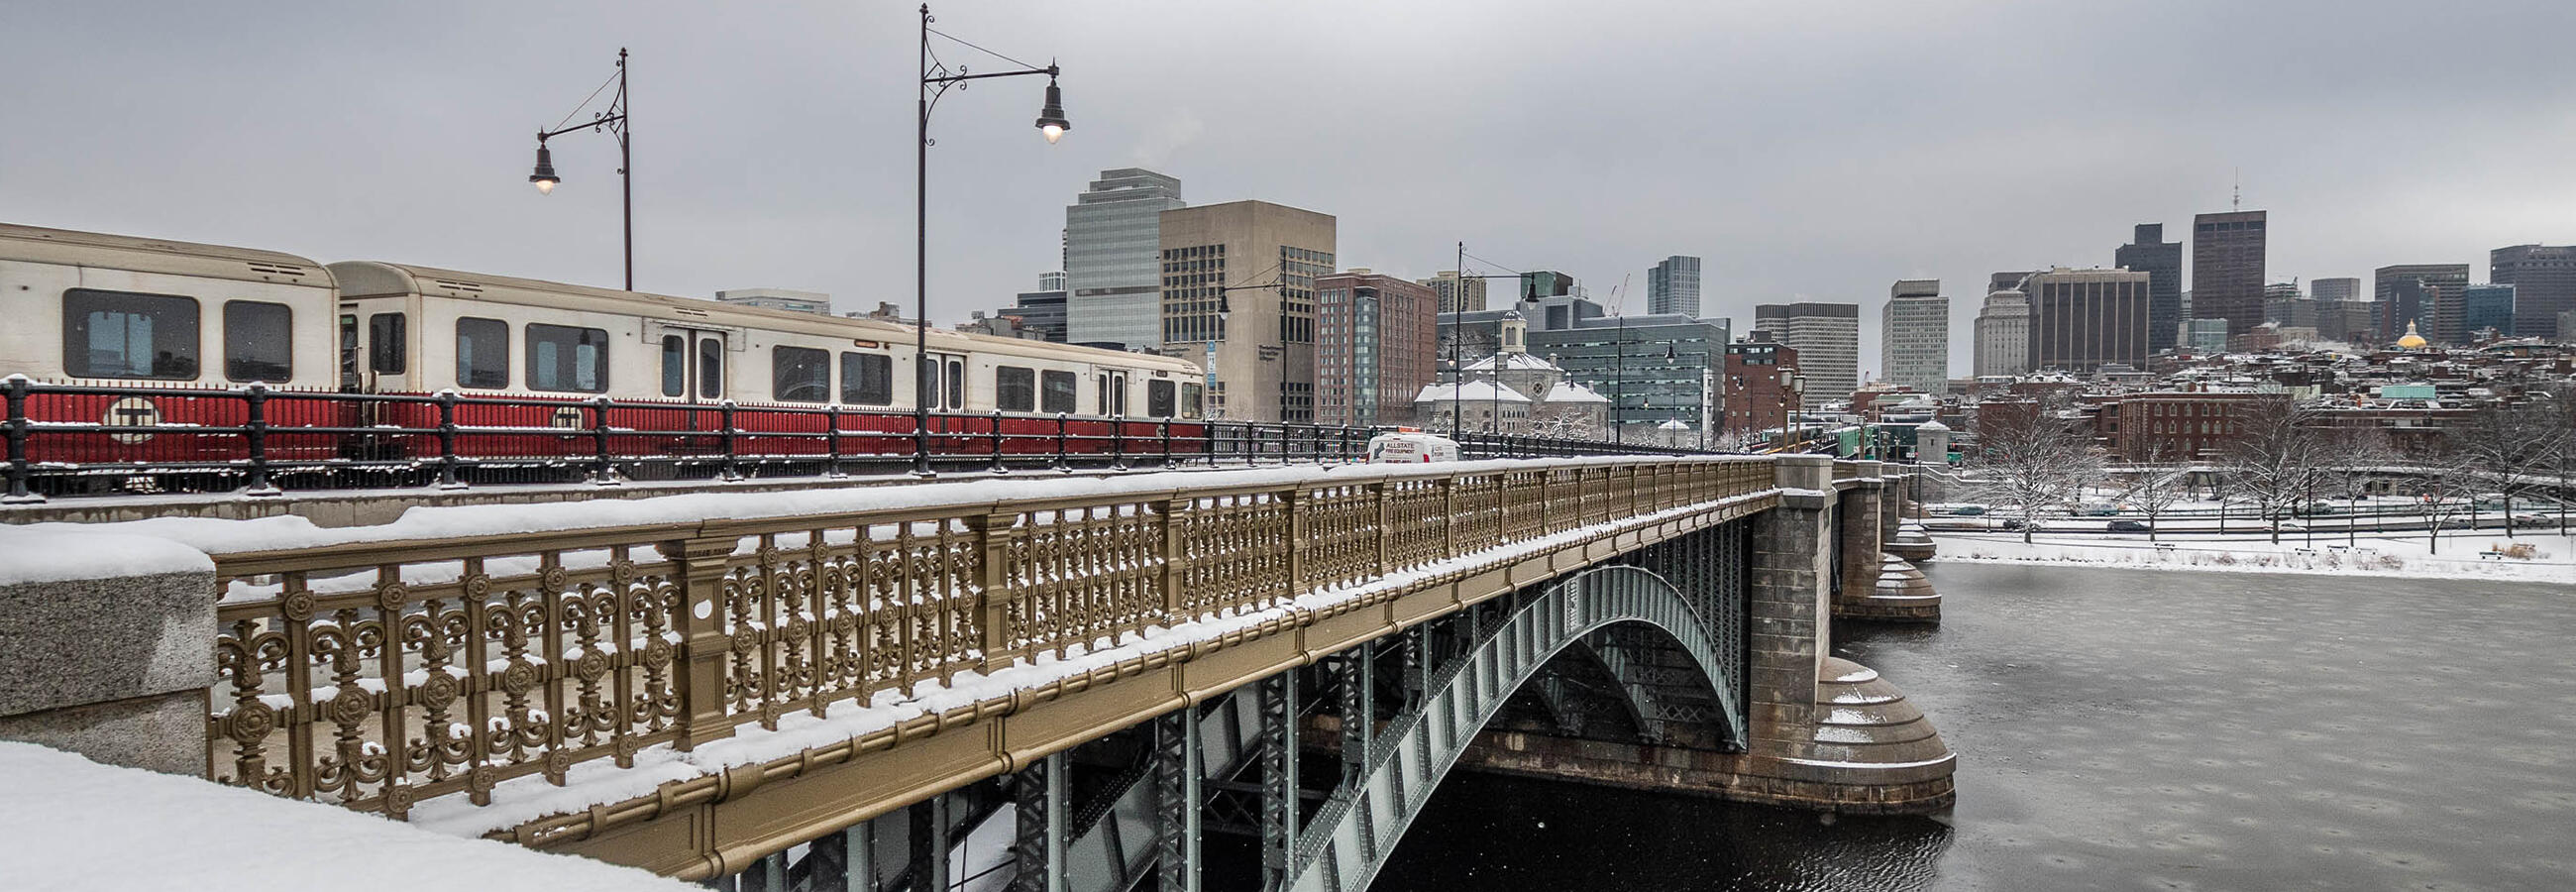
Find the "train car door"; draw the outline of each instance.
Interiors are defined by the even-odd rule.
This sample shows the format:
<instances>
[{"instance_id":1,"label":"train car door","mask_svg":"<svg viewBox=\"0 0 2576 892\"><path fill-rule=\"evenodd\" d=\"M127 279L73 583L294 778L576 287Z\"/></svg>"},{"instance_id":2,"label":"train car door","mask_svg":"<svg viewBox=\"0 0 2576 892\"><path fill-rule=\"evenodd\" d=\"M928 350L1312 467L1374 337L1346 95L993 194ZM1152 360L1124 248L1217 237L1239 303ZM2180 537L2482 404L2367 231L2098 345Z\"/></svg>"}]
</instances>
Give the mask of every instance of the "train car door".
<instances>
[{"instance_id":1,"label":"train car door","mask_svg":"<svg viewBox=\"0 0 2576 892\"><path fill-rule=\"evenodd\" d=\"M966 411L966 357L958 354L930 353L928 365L930 392L926 404L932 412L953 413Z\"/></svg>"},{"instance_id":2,"label":"train car door","mask_svg":"<svg viewBox=\"0 0 2576 892\"><path fill-rule=\"evenodd\" d=\"M697 407L718 403L727 398L727 332L665 325L659 343L660 376L658 393L662 398L687 403L675 431L716 431L723 423L721 412L703 410ZM685 452L718 452L723 447L712 437L680 447ZM683 441L696 441L702 438L684 436Z\"/></svg>"},{"instance_id":3,"label":"train car door","mask_svg":"<svg viewBox=\"0 0 2576 892\"><path fill-rule=\"evenodd\" d=\"M715 403L727 398L727 349L726 332L666 326L660 340L659 351L661 371L659 392L662 397L693 403Z\"/></svg>"},{"instance_id":4,"label":"train car door","mask_svg":"<svg viewBox=\"0 0 2576 892\"><path fill-rule=\"evenodd\" d=\"M1123 371L1100 371L1096 376L1099 410L1102 415L1110 417L1124 417L1127 413L1127 396L1128 384L1127 373Z\"/></svg>"}]
</instances>

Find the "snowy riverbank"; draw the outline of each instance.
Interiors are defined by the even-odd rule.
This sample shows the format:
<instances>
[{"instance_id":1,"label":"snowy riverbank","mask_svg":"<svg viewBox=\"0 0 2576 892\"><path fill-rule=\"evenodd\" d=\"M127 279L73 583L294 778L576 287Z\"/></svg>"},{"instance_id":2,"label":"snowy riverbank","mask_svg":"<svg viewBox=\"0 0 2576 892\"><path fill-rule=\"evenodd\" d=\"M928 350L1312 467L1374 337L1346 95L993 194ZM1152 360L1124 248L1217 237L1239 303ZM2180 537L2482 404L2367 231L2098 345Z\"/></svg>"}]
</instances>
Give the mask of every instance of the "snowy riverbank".
<instances>
[{"instance_id":1,"label":"snowy riverbank","mask_svg":"<svg viewBox=\"0 0 2576 892\"><path fill-rule=\"evenodd\" d=\"M1940 561L1995 563L2067 563L2154 569L2423 577L2520 579L2558 583L2576 583L2576 536L2522 535L2510 541L2499 533L2447 534L2437 555L2422 537L2402 538L2363 537L2353 544L2320 541L2312 545L2292 538L2276 544L2262 538L2217 540L2205 538L2151 543L2143 536L2042 534L2025 545L2017 534L1934 533Z\"/></svg>"}]
</instances>

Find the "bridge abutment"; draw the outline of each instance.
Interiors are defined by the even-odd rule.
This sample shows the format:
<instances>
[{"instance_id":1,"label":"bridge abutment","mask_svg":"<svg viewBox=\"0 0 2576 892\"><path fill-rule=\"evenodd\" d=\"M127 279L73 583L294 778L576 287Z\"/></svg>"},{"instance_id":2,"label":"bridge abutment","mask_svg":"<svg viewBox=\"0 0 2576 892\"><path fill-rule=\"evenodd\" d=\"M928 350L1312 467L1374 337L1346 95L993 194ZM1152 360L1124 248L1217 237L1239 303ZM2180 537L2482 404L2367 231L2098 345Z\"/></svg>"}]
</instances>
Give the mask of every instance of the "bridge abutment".
<instances>
[{"instance_id":1,"label":"bridge abutment","mask_svg":"<svg viewBox=\"0 0 2576 892\"><path fill-rule=\"evenodd\" d=\"M88 579L0 584L0 740L22 741L81 754L96 762L176 774L203 775L207 759L206 690L217 678L208 655L216 652L214 576L210 570Z\"/></svg>"}]
</instances>

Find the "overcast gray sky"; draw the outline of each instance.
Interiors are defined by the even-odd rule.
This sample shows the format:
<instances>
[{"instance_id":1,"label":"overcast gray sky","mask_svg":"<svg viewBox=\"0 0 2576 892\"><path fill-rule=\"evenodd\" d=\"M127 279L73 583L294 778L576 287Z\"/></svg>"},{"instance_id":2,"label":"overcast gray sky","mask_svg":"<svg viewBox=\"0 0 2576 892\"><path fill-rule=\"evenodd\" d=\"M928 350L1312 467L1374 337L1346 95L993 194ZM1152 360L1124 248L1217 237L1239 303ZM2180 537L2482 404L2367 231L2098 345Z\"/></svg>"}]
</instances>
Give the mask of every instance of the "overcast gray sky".
<instances>
[{"instance_id":1,"label":"overcast gray sky","mask_svg":"<svg viewBox=\"0 0 2576 892\"><path fill-rule=\"evenodd\" d=\"M2136 222L2163 222L2177 239L2193 213L2227 209L2232 172L2241 168L2246 207L2270 210L2272 277L2365 276L2382 264L2484 261L2496 245L2576 242L2576 2L2257 2L2253 0L1669 3L1171 2L951 2L938 5L939 29L1034 64L1059 59L1073 131L1051 148L1033 133L1042 79L992 80L943 100L932 128L931 303L942 323L1003 304L1056 264L1063 207L1098 169L1141 164L1181 178L1193 205L1255 197L1337 215L1341 263L1418 276L1449 266L1454 241L1503 264L1573 272L1602 299L1626 276L1638 310L1647 266L1672 253L1705 257L1705 312L1749 323L1752 304L1801 298L1862 304L1864 368L1876 368L1877 314L1893 279L1937 276L1953 302L1953 374L1967 371L1968 326L1990 270L2106 264ZM555 141L564 187L541 198L526 183L535 129L557 121L608 74L619 45L633 49L638 288L687 296L756 285L829 291L843 310L911 300L913 2L74 3L7 0L0 13L0 221L272 248L323 260L383 259L612 286L620 274L614 141L585 133ZM1004 64L951 46L943 55L982 71Z\"/></svg>"}]
</instances>

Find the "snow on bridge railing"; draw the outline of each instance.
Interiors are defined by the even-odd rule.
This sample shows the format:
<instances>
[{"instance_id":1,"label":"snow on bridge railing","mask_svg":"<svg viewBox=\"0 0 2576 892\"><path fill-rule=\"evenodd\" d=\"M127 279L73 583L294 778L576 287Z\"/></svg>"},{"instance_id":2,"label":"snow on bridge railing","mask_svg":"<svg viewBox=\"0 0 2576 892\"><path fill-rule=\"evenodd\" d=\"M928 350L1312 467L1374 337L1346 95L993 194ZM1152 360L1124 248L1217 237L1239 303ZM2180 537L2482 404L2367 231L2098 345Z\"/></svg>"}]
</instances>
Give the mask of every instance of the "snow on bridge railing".
<instances>
[{"instance_id":1,"label":"snow on bridge railing","mask_svg":"<svg viewBox=\"0 0 2576 892\"><path fill-rule=\"evenodd\" d=\"M1060 659L1200 620L1261 610L1307 594L1369 583L1479 551L1772 489L1774 469L1764 458L1608 458L1220 472L1176 489L1171 478L1016 480L790 496L698 495L626 503L450 510L447 523L389 527L392 536L451 529L483 534L379 541L341 530L289 549L218 554L218 684L210 692L207 772L214 780L401 817L425 799L461 794L479 807L503 781L534 776L561 787L570 775L637 766L639 752L688 750L752 724L773 732L972 672L979 678L1046 652ZM868 508L733 520L746 511L711 511L713 498L775 514L826 504ZM546 518L570 514L591 526L553 529ZM636 795L651 794L659 775L640 770Z\"/></svg>"}]
</instances>

